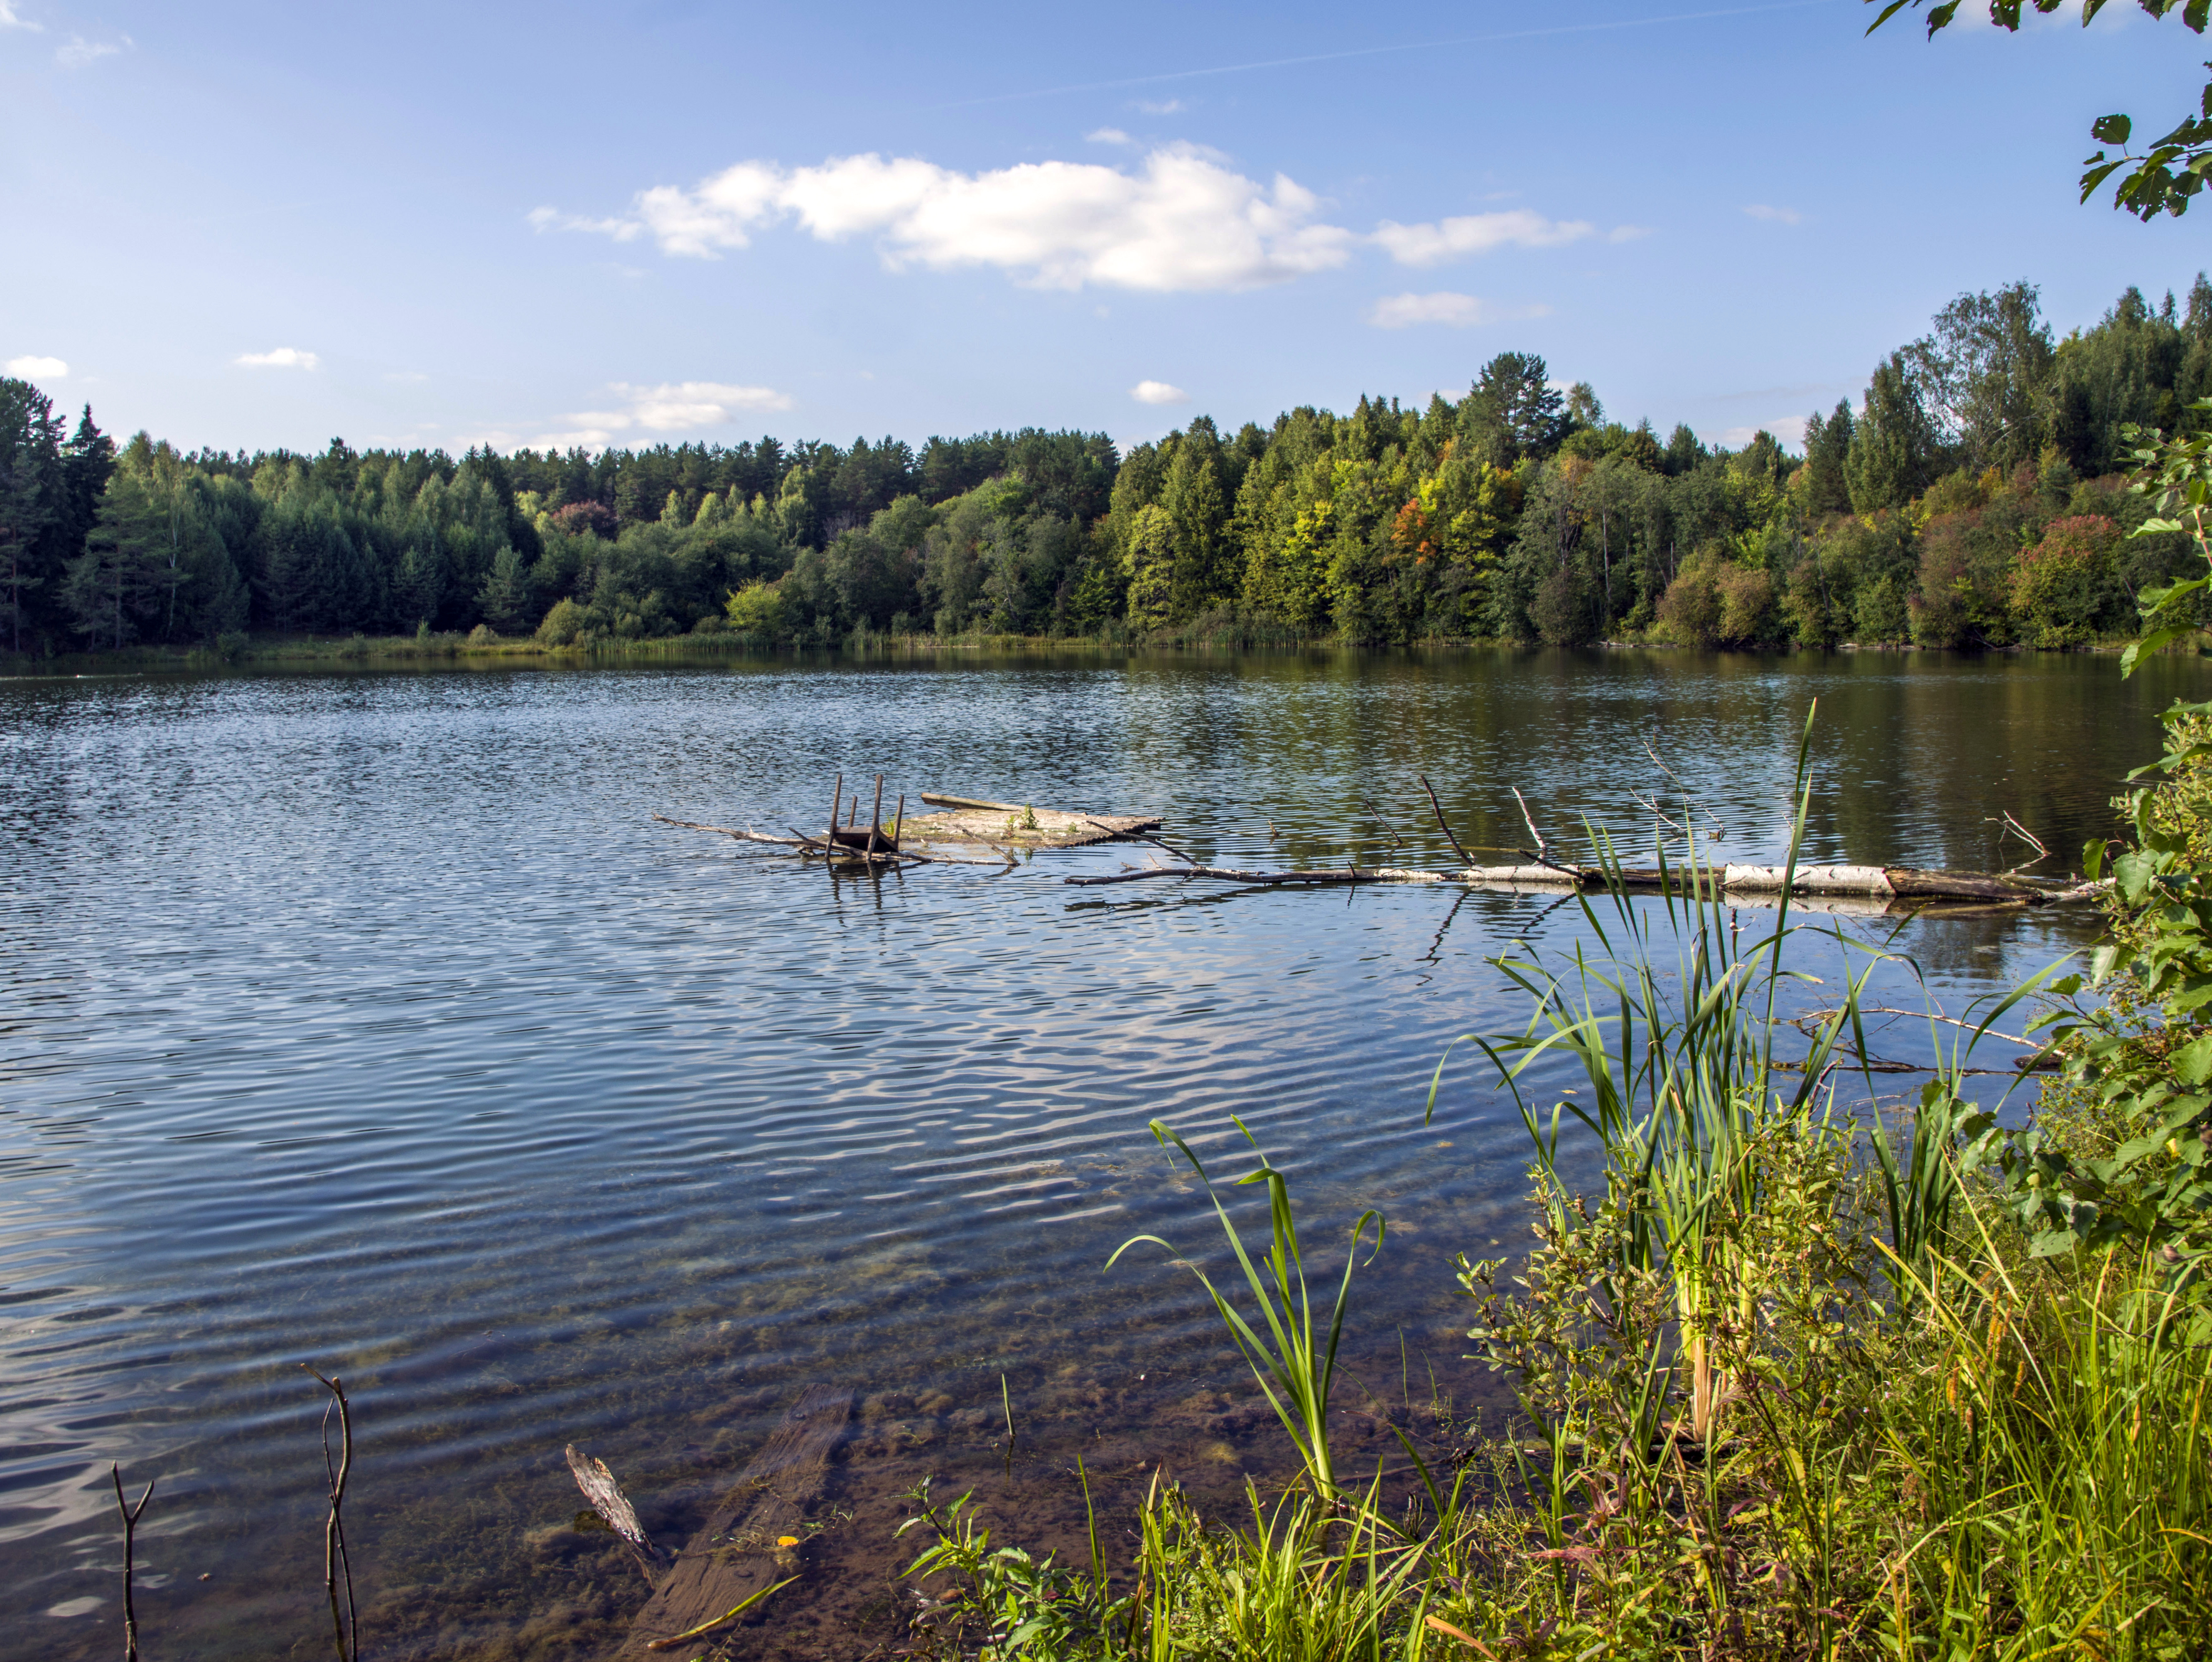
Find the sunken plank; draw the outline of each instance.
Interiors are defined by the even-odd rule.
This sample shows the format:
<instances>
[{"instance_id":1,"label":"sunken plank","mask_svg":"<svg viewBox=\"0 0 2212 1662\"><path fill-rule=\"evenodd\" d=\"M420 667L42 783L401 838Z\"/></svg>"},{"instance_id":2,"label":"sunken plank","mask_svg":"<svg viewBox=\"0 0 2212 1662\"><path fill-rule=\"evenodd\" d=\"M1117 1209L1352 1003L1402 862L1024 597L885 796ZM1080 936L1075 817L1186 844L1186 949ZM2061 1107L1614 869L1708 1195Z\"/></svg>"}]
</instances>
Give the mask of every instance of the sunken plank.
<instances>
[{"instance_id":1,"label":"sunken plank","mask_svg":"<svg viewBox=\"0 0 2212 1662\"><path fill-rule=\"evenodd\" d=\"M945 812L907 819L902 830L903 841L922 843L980 843L992 846L1051 849L1079 847L1159 830L1162 821L1157 816L1091 814L1063 808L971 799L939 793L923 793L921 801Z\"/></svg>"},{"instance_id":2,"label":"sunken plank","mask_svg":"<svg viewBox=\"0 0 2212 1662\"><path fill-rule=\"evenodd\" d=\"M616 1655L623 1662L648 1662L653 1641L671 1638L722 1616L762 1589L797 1572L795 1555L777 1546L778 1537L793 1534L823 1486L827 1462L847 1426L853 1403L852 1391L817 1384L808 1387L682 1552L653 1597L635 1619L630 1634Z\"/></svg>"}]
</instances>

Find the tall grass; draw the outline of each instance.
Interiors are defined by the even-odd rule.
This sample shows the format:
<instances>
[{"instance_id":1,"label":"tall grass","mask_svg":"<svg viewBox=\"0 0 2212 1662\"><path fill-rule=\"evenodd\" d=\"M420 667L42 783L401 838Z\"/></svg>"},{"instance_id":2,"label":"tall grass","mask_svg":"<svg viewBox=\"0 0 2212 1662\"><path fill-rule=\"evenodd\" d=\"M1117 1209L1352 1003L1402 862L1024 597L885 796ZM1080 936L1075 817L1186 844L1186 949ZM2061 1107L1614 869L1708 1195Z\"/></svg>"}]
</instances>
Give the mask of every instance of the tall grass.
<instances>
[{"instance_id":1,"label":"tall grass","mask_svg":"<svg viewBox=\"0 0 2212 1662\"><path fill-rule=\"evenodd\" d=\"M1172 1484L1155 1483L1116 1597L1093 1557L1100 1621L1044 1633L1009 1618L963 1655L1091 1658L1594 1658L2184 1659L2212 1655L2212 1352L2191 1338L2194 1310L2155 1255L2129 1249L2033 1257L2011 1211L1959 1166L1956 1145L1973 1041L2027 989L1986 1010L1980 1029L1947 1048L1911 1115L1855 1119L1837 1095L1864 1045L1858 1013L1873 958L1848 958L1837 1008L1801 1038L1787 1001L1809 980L1790 959L1806 937L1856 950L1778 910L1747 930L1692 845L1657 904L1613 894L1584 901L1590 947L1551 966L1522 951L1494 960L1530 997L1526 1027L1473 1040L1518 1103L1529 1140L1534 1248L1518 1265L1459 1260L1475 1358L1510 1379L1519 1419L1466 1460L1431 1462L1407 1439L1419 1495L1410 1507L1343 1488L1326 1446L1328 1385L1367 1216L1357 1224L1325 1337L1316 1324L1287 1179L1267 1162L1244 1180L1268 1186L1270 1244L1252 1251L1214 1199L1249 1300L1206 1288L1298 1452L1307 1480L1237 1522L1200 1519ZM983 1563L963 1596L1022 1606ZM1533 1084L1565 1061L1578 1083L1541 1107Z\"/></svg>"}]
</instances>

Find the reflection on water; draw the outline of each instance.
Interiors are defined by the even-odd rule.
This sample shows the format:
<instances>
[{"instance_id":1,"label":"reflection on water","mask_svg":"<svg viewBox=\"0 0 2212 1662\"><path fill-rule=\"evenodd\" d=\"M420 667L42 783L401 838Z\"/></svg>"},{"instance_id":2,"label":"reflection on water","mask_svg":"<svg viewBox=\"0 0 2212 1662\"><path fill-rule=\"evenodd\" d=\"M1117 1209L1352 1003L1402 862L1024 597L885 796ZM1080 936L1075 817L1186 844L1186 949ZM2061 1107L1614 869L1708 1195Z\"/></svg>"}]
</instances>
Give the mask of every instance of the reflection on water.
<instances>
[{"instance_id":1,"label":"reflection on water","mask_svg":"<svg viewBox=\"0 0 2212 1662\"><path fill-rule=\"evenodd\" d=\"M313 1638L319 1485L310 1361L347 1376L364 1435L356 1525L379 1654L593 1654L643 1592L605 1537L575 1532L563 1443L605 1457L659 1527L678 1535L808 1380L849 1384L863 1400L811 1584L784 1607L787 1642L850 1654L892 1632L895 1491L927 1470L976 1483L1044 1535L1066 1525L1073 1455L1128 1492L1160 1458L1201 1488L1266 1468L1275 1443L1190 1279L1153 1253L1100 1272L1115 1245L1146 1231L1213 1253L1200 1192L1144 1131L1160 1115L1233 1172L1237 1113L1292 1172L1316 1224L1386 1208L1391 1241L1364 1281L1351 1362L1378 1396L1480 1399L1450 1294L1449 1254L1520 1236L1521 1135L1510 1105L1461 1068L1433 1125L1420 1120L1430 1069L1455 1034L1521 1018L1486 957L1519 936L1560 946L1584 927L1554 896L1064 888L1059 875L1115 868L1126 848L1043 856L1007 874L953 868L848 880L650 822L650 813L773 829L820 819L831 776L1167 817L1170 838L1203 861L1266 865L1442 855L1413 776L1430 776L1465 843L1521 843L1516 784L1557 837L1589 818L1639 841L1649 821L1627 793L1667 788L1647 740L1724 830L1729 858L1773 855L1807 703L1818 696L1814 855L1970 868L2008 863L1995 821L2007 810L2060 850L2110 828L2106 798L2156 740L2149 713L2198 679L2197 665L2164 660L2127 685L2106 659L1873 654L1759 659L1623 653L713 665L690 669L0 682L0 1651L68 1658L109 1652L117 1552L106 1464L163 1479L141 1540L140 1618L160 1656L280 1657ZM2070 948L2085 922L2043 914L1907 925L1898 941L1952 1008ZM1855 939L1886 940L1894 922L1843 920ZM1001 1379L1023 1437L1006 1460Z\"/></svg>"}]
</instances>

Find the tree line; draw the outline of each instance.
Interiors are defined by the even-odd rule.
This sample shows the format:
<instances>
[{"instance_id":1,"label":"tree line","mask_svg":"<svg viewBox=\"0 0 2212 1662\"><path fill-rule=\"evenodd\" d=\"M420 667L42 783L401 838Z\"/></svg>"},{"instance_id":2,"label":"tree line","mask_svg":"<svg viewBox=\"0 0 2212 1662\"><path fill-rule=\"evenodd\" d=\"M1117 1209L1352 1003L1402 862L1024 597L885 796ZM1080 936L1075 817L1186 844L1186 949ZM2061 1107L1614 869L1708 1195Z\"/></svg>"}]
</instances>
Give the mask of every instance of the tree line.
<instances>
[{"instance_id":1,"label":"tree line","mask_svg":"<svg viewBox=\"0 0 2212 1662\"><path fill-rule=\"evenodd\" d=\"M73 427L35 386L0 380L0 643L28 654L204 642L252 631L308 636L485 630L568 646L698 632L826 644L860 632L1319 639L1376 643L1488 637L1572 645L1605 638L1663 638L1692 645L2071 645L2129 627L2137 594L2185 567L2179 538L2124 539L2146 509L2122 484L2129 423L2172 431L2212 386L2212 283L2200 274L2183 304L2129 289L2096 324L2056 339L2029 283L1962 296L1876 367L1862 397L1808 417L1800 454L1763 430L1735 450L1609 420L1588 382L1560 389L1540 356L1501 352L1457 401L1361 399L1347 415L1305 406L1226 434L1206 417L1121 457L1104 435L1030 429L926 442L690 444L599 452L357 452L337 440L322 454L185 452L142 432L118 448L84 410Z\"/></svg>"}]
</instances>

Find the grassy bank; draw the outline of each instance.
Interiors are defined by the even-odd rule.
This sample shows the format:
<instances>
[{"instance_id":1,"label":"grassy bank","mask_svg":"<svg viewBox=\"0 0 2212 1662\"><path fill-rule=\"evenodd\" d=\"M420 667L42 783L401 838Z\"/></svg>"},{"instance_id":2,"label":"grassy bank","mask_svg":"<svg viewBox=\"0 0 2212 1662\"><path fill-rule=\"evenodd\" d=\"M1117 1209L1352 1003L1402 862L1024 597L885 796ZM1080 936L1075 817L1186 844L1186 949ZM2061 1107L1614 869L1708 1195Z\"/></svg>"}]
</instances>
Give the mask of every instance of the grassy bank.
<instances>
[{"instance_id":1,"label":"grassy bank","mask_svg":"<svg viewBox=\"0 0 2212 1662\"><path fill-rule=\"evenodd\" d=\"M1444 1454L1403 1430L1400 1471L1341 1471L1328 1447L1335 1342L1377 1227L1355 1224L1333 1307L1314 1302L1286 1181L1261 1158L1249 1176L1273 1196L1267 1235L1250 1243L1219 1213L1237 1271L1209 1291L1297 1452L1304 1476L1236 1519L1200 1519L1170 1481L1157 1482L1135 1519L1103 1519L1085 1565L1054 1565L994 1542L972 1507L921 1500L917 1575L930 1589L912 1653L940 1657L1187 1658L2185 1658L2201 1655L2212 1591L2212 1342L2197 1227L2039 1230L2036 1182L2019 1183L1991 1149L2068 1147L2069 1172L2119 1178L2143 1127L2130 1100L2081 1071L2045 1095L2036 1138L2008 1138L1970 1094L1975 1035L1929 1025L1939 1065L1913 1105L1882 1116L1872 1075L1854 1072L1859 991L1875 954L1839 933L1820 931L1823 959L1856 960L1810 1034L1785 1019L1811 929L1781 913L1765 934L1695 902L1637 907L1620 896L1590 904L1598 953L1565 965L1495 959L1530 995L1528 1027L1474 1039L1475 1052L1519 1099L1531 1151L1530 1248L1519 1262L1459 1260L1471 1358L1511 1379L1518 1415ZM2199 826L2212 784L2199 759L2161 793L2167 813ZM2190 1126L2148 1153L2170 1169L2203 1166L2200 1099ZM2119 1040L2166 1054L2195 1017L2136 1023ZM2097 1044L2084 1027L2063 1042L2077 1061ZM2024 990L1990 1014L2025 1014ZM1541 1072L1550 1101L1522 1092Z\"/></svg>"},{"instance_id":2,"label":"grassy bank","mask_svg":"<svg viewBox=\"0 0 2212 1662\"><path fill-rule=\"evenodd\" d=\"M481 627L471 632L381 636L229 636L190 647L153 645L46 656L0 652L0 675L19 676L208 672L225 669L380 667L498 667L529 664L577 666L821 653L859 659L957 654L1122 654L1135 651L1358 650L1360 643L1330 636L1307 636L1280 630L1201 622L1190 627L1134 632L1119 627L1090 636L858 632L830 637L766 637L718 629L672 636L603 639L556 646L532 636L504 636ZM1386 650L1418 652L1512 649L1528 643L1483 638L1439 637ZM1634 634L1592 644L1598 648L1704 651L1658 638ZM2212 634L2165 646L2166 654L2199 654L2212 650ZM1917 646L1845 643L1831 650L1913 653ZM2069 650L2118 653L2130 637L2114 636ZM1991 649L2013 654L2039 649L2014 646ZM1816 650L1784 647L1764 649L1781 654Z\"/></svg>"}]
</instances>

